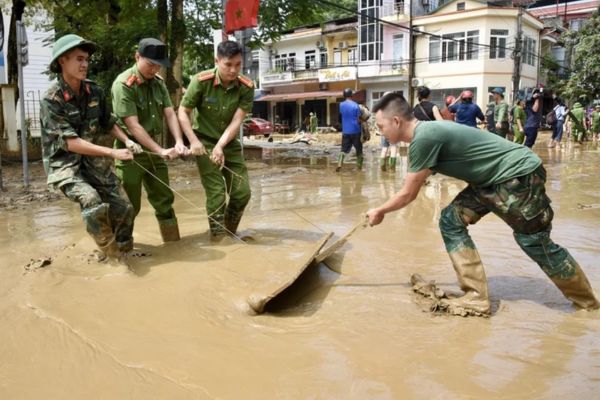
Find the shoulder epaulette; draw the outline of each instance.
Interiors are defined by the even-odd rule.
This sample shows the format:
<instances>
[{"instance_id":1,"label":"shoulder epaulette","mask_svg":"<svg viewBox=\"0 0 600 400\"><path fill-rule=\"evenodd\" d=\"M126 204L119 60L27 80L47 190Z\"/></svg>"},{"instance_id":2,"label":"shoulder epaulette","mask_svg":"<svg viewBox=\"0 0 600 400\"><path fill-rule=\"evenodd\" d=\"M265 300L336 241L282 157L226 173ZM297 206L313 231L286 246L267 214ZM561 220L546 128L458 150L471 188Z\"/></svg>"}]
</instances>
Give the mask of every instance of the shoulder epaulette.
<instances>
[{"instance_id":1,"label":"shoulder epaulette","mask_svg":"<svg viewBox=\"0 0 600 400\"><path fill-rule=\"evenodd\" d=\"M132 87L134 83L138 85L141 84L141 79L137 76L132 74L125 80L124 84L128 87Z\"/></svg>"},{"instance_id":2,"label":"shoulder epaulette","mask_svg":"<svg viewBox=\"0 0 600 400\"><path fill-rule=\"evenodd\" d=\"M204 71L199 73L198 72L197 77L198 81L205 81L210 80L215 78L215 74L214 71Z\"/></svg>"},{"instance_id":3,"label":"shoulder epaulette","mask_svg":"<svg viewBox=\"0 0 600 400\"><path fill-rule=\"evenodd\" d=\"M238 75L238 80L244 85L250 88L253 88L254 85L252 80L249 78L242 75Z\"/></svg>"}]
</instances>

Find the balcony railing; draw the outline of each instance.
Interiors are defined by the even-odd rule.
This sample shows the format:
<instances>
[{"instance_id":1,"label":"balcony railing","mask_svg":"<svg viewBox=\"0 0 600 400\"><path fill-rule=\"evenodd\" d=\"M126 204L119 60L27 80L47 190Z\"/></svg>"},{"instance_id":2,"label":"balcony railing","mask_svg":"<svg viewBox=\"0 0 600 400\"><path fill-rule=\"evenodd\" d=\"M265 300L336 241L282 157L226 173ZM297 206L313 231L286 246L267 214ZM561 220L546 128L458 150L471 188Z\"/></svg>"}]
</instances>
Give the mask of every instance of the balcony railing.
<instances>
[{"instance_id":1,"label":"balcony railing","mask_svg":"<svg viewBox=\"0 0 600 400\"><path fill-rule=\"evenodd\" d=\"M405 3L404 1L393 1L395 2L384 3L381 9L381 17L405 15L408 14L408 10L406 10Z\"/></svg>"}]
</instances>

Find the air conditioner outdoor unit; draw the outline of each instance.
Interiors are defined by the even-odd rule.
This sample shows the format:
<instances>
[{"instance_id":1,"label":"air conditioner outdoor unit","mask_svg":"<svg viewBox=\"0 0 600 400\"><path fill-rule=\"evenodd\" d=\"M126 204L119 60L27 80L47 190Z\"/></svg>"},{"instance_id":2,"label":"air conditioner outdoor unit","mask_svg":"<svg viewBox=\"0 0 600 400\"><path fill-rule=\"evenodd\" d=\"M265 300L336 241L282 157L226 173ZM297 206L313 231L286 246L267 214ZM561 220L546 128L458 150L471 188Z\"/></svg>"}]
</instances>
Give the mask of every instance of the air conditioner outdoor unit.
<instances>
[{"instance_id":1,"label":"air conditioner outdoor unit","mask_svg":"<svg viewBox=\"0 0 600 400\"><path fill-rule=\"evenodd\" d=\"M411 86L414 87L422 86L424 84L424 80L421 78L412 78L411 82Z\"/></svg>"},{"instance_id":2,"label":"air conditioner outdoor unit","mask_svg":"<svg viewBox=\"0 0 600 400\"><path fill-rule=\"evenodd\" d=\"M348 43L347 41L343 41L339 43L339 47L340 49L344 49L348 47Z\"/></svg>"},{"instance_id":3,"label":"air conditioner outdoor unit","mask_svg":"<svg viewBox=\"0 0 600 400\"><path fill-rule=\"evenodd\" d=\"M315 46L318 48L322 48L323 46L324 48L323 43L322 41L316 41Z\"/></svg>"},{"instance_id":4,"label":"air conditioner outdoor unit","mask_svg":"<svg viewBox=\"0 0 600 400\"><path fill-rule=\"evenodd\" d=\"M424 32L425 34L424 27L422 26L414 26L412 32L413 36L419 36L423 35Z\"/></svg>"}]
</instances>

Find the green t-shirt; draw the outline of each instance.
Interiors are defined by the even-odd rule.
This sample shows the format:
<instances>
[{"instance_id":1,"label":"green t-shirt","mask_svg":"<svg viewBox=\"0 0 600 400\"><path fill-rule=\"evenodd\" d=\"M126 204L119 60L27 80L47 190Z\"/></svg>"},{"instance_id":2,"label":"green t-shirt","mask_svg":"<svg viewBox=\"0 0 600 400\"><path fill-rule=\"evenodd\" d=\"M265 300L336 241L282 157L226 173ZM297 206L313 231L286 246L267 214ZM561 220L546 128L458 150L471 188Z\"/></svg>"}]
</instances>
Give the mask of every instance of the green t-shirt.
<instances>
[{"instance_id":1,"label":"green t-shirt","mask_svg":"<svg viewBox=\"0 0 600 400\"><path fill-rule=\"evenodd\" d=\"M513 111L513 122L515 127L518 127L517 121L520 120L521 122L521 126L524 127L526 119L526 115L525 111L521 107L517 106L516 105Z\"/></svg>"},{"instance_id":2,"label":"green t-shirt","mask_svg":"<svg viewBox=\"0 0 600 400\"><path fill-rule=\"evenodd\" d=\"M495 105L494 110L494 119L495 123L503 122L507 122L508 120L508 105L506 102L502 101L500 103Z\"/></svg>"},{"instance_id":3,"label":"green t-shirt","mask_svg":"<svg viewBox=\"0 0 600 400\"><path fill-rule=\"evenodd\" d=\"M117 116L119 125L132 137L122 119L129 116L137 116L140 124L155 141L161 137L163 130L164 108L173 107L169 94L163 79L158 76L150 80L145 79L138 70L136 64L134 66L125 71L118 76L113 83L111 91L112 95L113 112ZM120 141L114 141L118 147L125 147Z\"/></svg>"},{"instance_id":4,"label":"green t-shirt","mask_svg":"<svg viewBox=\"0 0 600 400\"><path fill-rule=\"evenodd\" d=\"M216 67L215 69L202 72L191 78L191 81L181 102L182 107L194 109L193 118L193 129L202 141L211 144L215 144L231 122L236 111L239 107L246 112L252 112L254 93L254 86L250 79L241 75L227 87L223 86Z\"/></svg>"},{"instance_id":5,"label":"green t-shirt","mask_svg":"<svg viewBox=\"0 0 600 400\"><path fill-rule=\"evenodd\" d=\"M475 186L487 187L510 179L528 174L535 170L542 162L538 156L525 146L513 143L497 135L474 128L448 121L419 122L415 130L414 137L409 146L409 172L416 172L427 169L452 177L463 180Z\"/></svg>"}]
</instances>

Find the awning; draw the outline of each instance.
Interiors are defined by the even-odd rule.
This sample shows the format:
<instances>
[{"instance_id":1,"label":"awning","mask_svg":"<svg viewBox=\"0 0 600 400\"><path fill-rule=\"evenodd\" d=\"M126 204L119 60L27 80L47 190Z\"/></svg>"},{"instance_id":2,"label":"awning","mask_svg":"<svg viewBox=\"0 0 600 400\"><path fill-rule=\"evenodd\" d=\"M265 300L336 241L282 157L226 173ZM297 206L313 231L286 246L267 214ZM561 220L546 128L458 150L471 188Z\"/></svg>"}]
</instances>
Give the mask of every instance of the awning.
<instances>
[{"instance_id":1,"label":"awning","mask_svg":"<svg viewBox=\"0 0 600 400\"><path fill-rule=\"evenodd\" d=\"M315 91L311 92L288 93L284 94L272 94L264 95L254 101L292 101L300 99L322 98L329 97L340 98L344 95L342 91Z\"/></svg>"}]
</instances>

